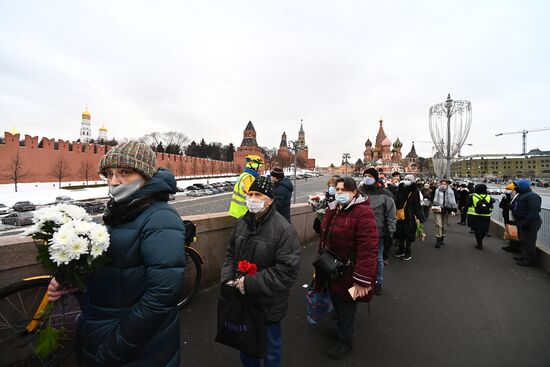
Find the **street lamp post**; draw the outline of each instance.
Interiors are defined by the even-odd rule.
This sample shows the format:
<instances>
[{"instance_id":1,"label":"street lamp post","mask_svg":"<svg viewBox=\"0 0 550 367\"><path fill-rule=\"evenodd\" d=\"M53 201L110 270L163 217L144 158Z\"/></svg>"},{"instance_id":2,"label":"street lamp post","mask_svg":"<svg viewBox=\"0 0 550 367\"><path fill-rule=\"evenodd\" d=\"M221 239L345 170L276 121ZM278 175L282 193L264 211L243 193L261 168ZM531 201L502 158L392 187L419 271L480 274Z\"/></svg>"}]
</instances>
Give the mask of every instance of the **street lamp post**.
<instances>
[{"instance_id":1,"label":"street lamp post","mask_svg":"<svg viewBox=\"0 0 550 367\"><path fill-rule=\"evenodd\" d=\"M344 162L345 168L345 176L347 176L347 169L348 159L351 158L350 153L343 153L342 158Z\"/></svg>"},{"instance_id":2,"label":"street lamp post","mask_svg":"<svg viewBox=\"0 0 550 367\"><path fill-rule=\"evenodd\" d=\"M296 190L297 178L297 155L298 153L301 149L301 145L299 141L288 141L288 142L291 147L291 149L294 153L294 180L293 201L294 205L296 202L296 196L297 188Z\"/></svg>"},{"instance_id":3,"label":"street lamp post","mask_svg":"<svg viewBox=\"0 0 550 367\"><path fill-rule=\"evenodd\" d=\"M459 152L467 137L471 126L471 118L472 114L471 103L465 100L452 100L449 93L446 101L432 106L429 111L429 124L430 132L434 145L446 162L446 167L445 178L451 178L451 163L454 156Z\"/></svg>"}]
</instances>

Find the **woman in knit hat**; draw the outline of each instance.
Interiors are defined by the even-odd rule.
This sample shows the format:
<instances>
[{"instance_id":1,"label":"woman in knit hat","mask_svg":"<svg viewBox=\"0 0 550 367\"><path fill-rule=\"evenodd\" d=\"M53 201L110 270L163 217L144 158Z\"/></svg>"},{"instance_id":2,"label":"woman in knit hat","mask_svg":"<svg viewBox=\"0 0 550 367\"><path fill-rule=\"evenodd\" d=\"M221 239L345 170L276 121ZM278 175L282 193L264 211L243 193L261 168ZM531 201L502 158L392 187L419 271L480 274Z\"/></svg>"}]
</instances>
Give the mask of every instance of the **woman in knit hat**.
<instances>
[{"instance_id":1,"label":"woman in knit hat","mask_svg":"<svg viewBox=\"0 0 550 367\"><path fill-rule=\"evenodd\" d=\"M167 203L169 194L176 193L176 182L172 173L165 169L156 169L156 154L144 143L132 141L116 146L100 160L99 175L107 181L110 199L103 219L109 230L111 242L107 255L111 260L88 278L77 335L77 355L81 365L107 366L178 366L180 359L179 311L177 306L183 285L185 260L184 245L184 226L179 214ZM50 300L57 301L63 291L59 289L59 284L53 280L49 288Z\"/></svg>"}]
</instances>

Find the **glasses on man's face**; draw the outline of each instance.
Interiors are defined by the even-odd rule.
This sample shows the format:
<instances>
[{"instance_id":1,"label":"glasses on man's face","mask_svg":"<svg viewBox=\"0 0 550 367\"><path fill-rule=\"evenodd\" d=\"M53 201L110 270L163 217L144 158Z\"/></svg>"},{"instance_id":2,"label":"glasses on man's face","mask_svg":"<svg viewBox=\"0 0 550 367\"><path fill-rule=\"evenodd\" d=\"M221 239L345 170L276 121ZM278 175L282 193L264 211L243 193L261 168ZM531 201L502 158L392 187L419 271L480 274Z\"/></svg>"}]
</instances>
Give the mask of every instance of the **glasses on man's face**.
<instances>
[{"instance_id":1,"label":"glasses on man's face","mask_svg":"<svg viewBox=\"0 0 550 367\"><path fill-rule=\"evenodd\" d=\"M121 179L125 179L135 174L136 172L135 170L129 169L121 169L116 172L110 171L112 170L107 170L99 172L99 174L100 178L107 181L112 179L115 175L116 176Z\"/></svg>"}]
</instances>

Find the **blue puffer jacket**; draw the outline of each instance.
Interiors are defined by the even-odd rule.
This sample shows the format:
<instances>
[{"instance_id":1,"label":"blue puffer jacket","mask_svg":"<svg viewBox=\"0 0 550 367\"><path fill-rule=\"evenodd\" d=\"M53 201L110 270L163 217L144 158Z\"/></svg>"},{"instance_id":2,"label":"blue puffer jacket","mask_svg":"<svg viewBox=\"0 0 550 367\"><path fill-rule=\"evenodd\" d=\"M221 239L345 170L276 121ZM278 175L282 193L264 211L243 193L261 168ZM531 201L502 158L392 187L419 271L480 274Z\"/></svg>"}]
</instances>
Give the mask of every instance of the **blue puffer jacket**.
<instances>
[{"instance_id":1,"label":"blue puffer jacket","mask_svg":"<svg viewBox=\"0 0 550 367\"><path fill-rule=\"evenodd\" d=\"M111 241L108 253L111 261L88 278L83 309L77 331L77 350L83 366L178 366L180 358L179 315L177 305L183 285L185 261L183 224L177 212L166 202L156 201L131 221L109 228ZM159 193L174 193L176 186L174 176L169 171L160 169L130 200Z\"/></svg>"},{"instance_id":2,"label":"blue puffer jacket","mask_svg":"<svg viewBox=\"0 0 550 367\"><path fill-rule=\"evenodd\" d=\"M291 215L290 211L291 199L293 191L293 186L291 182L287 177L283 177L283 178L274 183L273 187L274 197L275 206L277 211L289 222L291 222Z\"/></svg>"},{"instance_id":3,"label":"blue puffer jacket","mask_svg":"<svg viewBox=\"0 0 550 367\"><path fill-rule=\"evenodd\" d=\"M517 187L518 196L514 201L512 207L512 213L518 224L523 227L528 227L531 223L535 223L541 220L540 216L541 206L541 197L531 190L531 184L528 180L521 179L514 181Z\"/></svg>"}]
</instances>

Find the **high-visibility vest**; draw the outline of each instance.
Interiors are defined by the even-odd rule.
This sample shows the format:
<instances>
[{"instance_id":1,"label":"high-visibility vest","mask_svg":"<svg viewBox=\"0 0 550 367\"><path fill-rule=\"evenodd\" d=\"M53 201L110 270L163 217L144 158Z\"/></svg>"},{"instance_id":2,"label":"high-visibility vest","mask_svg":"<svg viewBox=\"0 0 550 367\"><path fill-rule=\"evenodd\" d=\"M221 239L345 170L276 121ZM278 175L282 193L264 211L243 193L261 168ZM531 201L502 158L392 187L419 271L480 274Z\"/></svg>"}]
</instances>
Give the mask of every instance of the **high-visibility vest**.
<instances>
[{"instance_id":1,"label":"high-visibility vest","mask_svg":"<svg viewBox=\"0 0 550 367\"><path fill-rule=\"evenodd\" d=\"M229 210L230 215L236 218L240 218L246 213L248 209L246 205L246 195L252 183L256 178L248 172L243 172L239 177L234 187L230 205Z\"/></svg>"},{"instance_id":2,"label":"high-visibility vest","mask_svg":"<svg viewBox=\"0 0 550 367\"><path fill-rule=\"evenodd\" d=\"M472 198L472 204L473 205L468 208L468 215L481 216L486 216L488 217L492 215L490 214L482 214L476 213L475 209L476 205L479 200L484 200L490 203L491 197L490 195L486 194L487 195L482 195L475 193L471 194Z\"/></svg>"}]
</instances>

